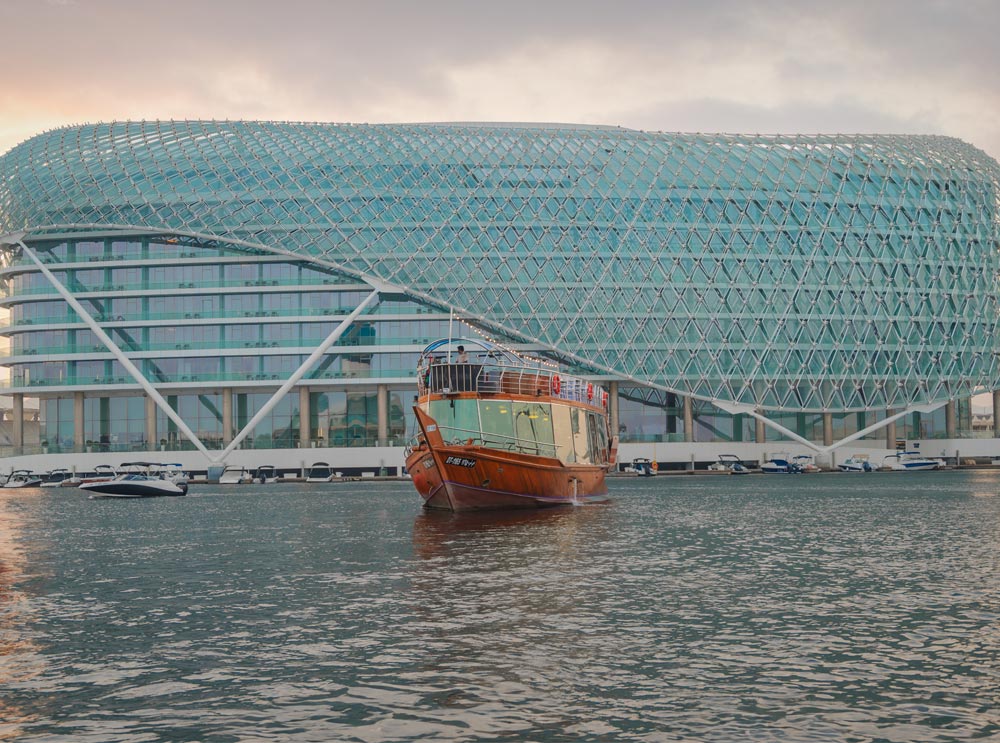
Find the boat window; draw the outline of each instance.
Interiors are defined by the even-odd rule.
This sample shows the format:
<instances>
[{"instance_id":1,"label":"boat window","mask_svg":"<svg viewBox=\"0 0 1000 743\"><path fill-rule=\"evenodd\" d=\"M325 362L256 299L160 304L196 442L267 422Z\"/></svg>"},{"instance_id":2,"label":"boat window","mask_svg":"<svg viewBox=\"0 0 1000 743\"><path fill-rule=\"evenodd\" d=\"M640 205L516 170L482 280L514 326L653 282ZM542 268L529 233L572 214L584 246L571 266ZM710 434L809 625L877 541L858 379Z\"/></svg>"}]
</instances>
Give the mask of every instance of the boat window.
<instances>
[{"instance_id":1,"label":"boat window","mask_svg":"<svg viewBox=\"0 0 1000 743\"><path fill-rule=\"evenodd\" d=\"M511 401L497 400L480 400L479 408L482 425L482 438L484 444L493 448L504 449L511 449L515 448L514 428Z\"/></svg>"},{"instance_id":2,"label":"boat window","mask_svg":"<svg viewBox=\"0 0 1000 743\"><path fill-rule=\"evenodd\" d=\"M564 463L575 463L576 459L571 418L571 410L569 406L557 404L552 404L552 415L557 457Z\"/></svg>"},{"instance_id":3,"label":"boat window","mask_svg":"<svg viewBox=\"0 0 1000 743\"><path fill-rule=\"evenodd\" d=\"M555 452L553 429L550 404L514 402L513 407L514 425L518 448L522 453L535 454L543 456L554 456Z\"/></svg>"},{"instance_id":4,"label":"boat window","mask_svg":"<svg viewBox=\"0 0 1000 743\"><path fill-rule=\"evenodd\" d=\"M576 407L570 410L571 416L571 427L575 453L577 461L588 465L592 462L590 454L585 415L587 415Z\"/></svg>"},{"instance_id":5,"label":"boat window","mask_svg":"<svg viewBox=\"0 0 1000 743\"><path fill-rule=\"evenodd\" d=\"M437 423L443 439L447 442L459 441L463 443L469 439L478 440L480 436L479 411L476 399L446 399L431 401L429 405L429 413Z\"/></svg>"}]
</instances>

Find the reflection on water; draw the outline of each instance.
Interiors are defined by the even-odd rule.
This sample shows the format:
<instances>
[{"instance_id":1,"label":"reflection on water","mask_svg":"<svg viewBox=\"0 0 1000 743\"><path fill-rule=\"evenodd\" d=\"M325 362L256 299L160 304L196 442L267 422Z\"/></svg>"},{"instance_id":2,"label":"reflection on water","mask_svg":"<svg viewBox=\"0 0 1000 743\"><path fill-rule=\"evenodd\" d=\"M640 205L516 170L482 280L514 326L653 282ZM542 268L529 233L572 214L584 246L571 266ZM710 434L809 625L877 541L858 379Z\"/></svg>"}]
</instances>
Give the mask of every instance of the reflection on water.
<instances>
[{"instance_id":1,"label":"reflection on water","mask_svg":"<svg viewBox=\"0 0 1000 743\"><path fill-rule=\"evenodd\" d=\"M26 681L39 672L35 644L31 638L29 599L19 587L26 578L25 556L20 538L25 526L28 511L22 505L23 497L10 497L0 490L0 689L7 685ZM0 695L0 740L16 739L23 731L23 725L34 717Z\"/></svg>"},{"instance_id":2,"label":"reflection on water","mask_svg":"<svg viewBox=\"0 0 1000 743\"><path fill-rule=\"evenodd\" d=\"M421 513L408 483L197 489L188 498L119 502L88 501L76 493L16 498L18 526L1 549L16 553L2 589L19 600L4 605L4 636L20 643L12 656L33 659L32 673L2 673L0 695L20 718L19 741L283 740L392 741L758 740L949 741L1000 737L995 707L1000 681L1000 497L1000 472L881 475L615 480L608 505L490 514Z\"/></svg>"}]
</instances>

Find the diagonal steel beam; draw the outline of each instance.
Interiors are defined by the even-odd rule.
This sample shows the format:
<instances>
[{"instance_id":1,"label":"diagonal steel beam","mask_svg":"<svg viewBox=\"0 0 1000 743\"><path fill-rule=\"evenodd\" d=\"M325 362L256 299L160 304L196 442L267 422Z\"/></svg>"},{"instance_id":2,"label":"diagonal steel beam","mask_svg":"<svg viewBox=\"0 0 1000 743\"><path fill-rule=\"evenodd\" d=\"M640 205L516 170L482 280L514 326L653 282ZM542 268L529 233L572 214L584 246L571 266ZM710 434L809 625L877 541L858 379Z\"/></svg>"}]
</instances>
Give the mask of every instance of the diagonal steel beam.
<instances>
[{"instance_id":1,"label":"diagonal steel beam","mask_svg":"<svg viewBox=\"0 0 1000 743\"><path fill-rule=\"evenodd\" d=\"M770 419L758 412L753 406L740 403L734 403L717 400L713 400L713 404L724 411L733 415L740 414L748 415L756 419L761 421L766 425L776 430L794 440L815 451L820 452L823 450L821 446L805 438L788 428Z\"/></svg>"},{"instance_id":2,"label":"diagonal steel beam","mask_svg":"<svg viewBox=\"0 0 1000 743\"><path fill-rule=\"evenodd\" d=\"M218 455L216 462L222 462L243 440L256 426L286 395L340 337L354 321L360 315L379 298L380 288L376 287L374 291L346 318L341 322L327 338L323 341L260 409L234 438Z\"/></svg>"},{"instance_id":3,"label":"diagonal steel beam","mask_svg":"<svg viewBox=\"0 0 1000 743\"><path fill-rule=\"evenodd\" d=\"M53 275L32 250L28 248L23 239L17 238L12 244L19 245L24 254L32 260L46 278L83 321L101 341L156 404L178 427L181 432L211 461L213 456L181 417L167 402L145 377L138 368L124 353L115 342L100 326L65 286Z\"/></svg>"},{"instance_id":4,"label":"diagonal steel beam","mask_svg":"<svg viewBox=\"0 0 1000 743\"><path fill-rule=\"evenodd\" d=\"M821 446L803 437L761 414L753 406L716 400L712 402L715 406L731 414L745 414L761 421L766 425L782 433L796 441L821 454L829 453L864 436L876 431L913 412L929 413L943 406L946 402L931 403L911 406L903 411L883 419L828 446Z\"/></svg>"}]
</instances>

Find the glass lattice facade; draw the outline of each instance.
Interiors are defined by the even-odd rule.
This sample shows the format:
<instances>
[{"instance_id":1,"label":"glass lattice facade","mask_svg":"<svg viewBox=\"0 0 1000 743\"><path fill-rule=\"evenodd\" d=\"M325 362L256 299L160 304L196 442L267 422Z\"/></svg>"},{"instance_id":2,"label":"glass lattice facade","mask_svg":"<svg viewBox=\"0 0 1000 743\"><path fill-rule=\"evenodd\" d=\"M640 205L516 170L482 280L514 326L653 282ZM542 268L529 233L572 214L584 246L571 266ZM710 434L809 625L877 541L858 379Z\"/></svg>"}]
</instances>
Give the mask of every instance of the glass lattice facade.
<instances>
[{"instance_id":1,"label":"glass lattice facade","mask_svg":"<svg viewBox=\"0 0 1000 743\"><path fill-rule=\"evenodd\" d=\"M620 380L622 437L668 441L684 434L680 400L695 398L693 439L744 441L754 436L752 419L719 412L713 401L754 406L813 438L820 412L835 412L838 431L858 430L891 409L960 398L997 385L1000 166L980 150L954 139L919 136L757 136L662 134L601 127L525 125L347 125L198 121L117 123L65 128L37 136L0 157L0 231L22 238L150 379L211 441L222 437L220 388L233 388L236 426L377 286L391 286L307 375L310 438L346 446L373 438L374 384L387 386L390 437L406 428L416 356L426 340L446 335L451 310L494 335L535 348L603 380ZM13 242L2 255L11 390L46 399L49 437L65 439L74 391L109 400L88 411L88 441L119 436L138 446L146 434L134 404L113 401L136 390L126 371ZM293 394L253 434L261 445L295 445L303 429ZM171 423L162 417L156 436L169 439Z\"/></svg>"}]
</instances>

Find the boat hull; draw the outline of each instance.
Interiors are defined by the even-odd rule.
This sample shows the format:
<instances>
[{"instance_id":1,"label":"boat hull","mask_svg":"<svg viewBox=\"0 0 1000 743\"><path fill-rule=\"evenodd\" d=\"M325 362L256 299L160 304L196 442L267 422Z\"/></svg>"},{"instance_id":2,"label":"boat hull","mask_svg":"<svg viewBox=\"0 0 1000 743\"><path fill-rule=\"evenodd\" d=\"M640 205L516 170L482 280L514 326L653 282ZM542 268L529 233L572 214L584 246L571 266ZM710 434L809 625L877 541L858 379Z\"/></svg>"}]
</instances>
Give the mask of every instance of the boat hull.
<instances>
[{"instance_id":1,"label":"boat hull","mask_svg":"<svg viewBox=\"0 0 1000 743\"><path fill-rule=\"evenodd\" d=\"M606 500L605 468L595 465L566 466L557 460L543 457L519 456L475 446L445 446L438 449L425 448L414 450L406 460L407 470L426 508L461 512L468 511L510 509L534 509Z\"/></svg>"},{"instance_id":2,"label":"boat hull","mask_svg":"<svg viewBox=\"0 0 1000 743\"><path fill-rule=\"evenodd\" d=\"M183 496L187 494L187 483L175 483L164 480L141 481L113 480L114 481L87 483L80 485L80 489L89 492L94 498L140 498L170 496Z\"/></svg>"}]
</instances>

